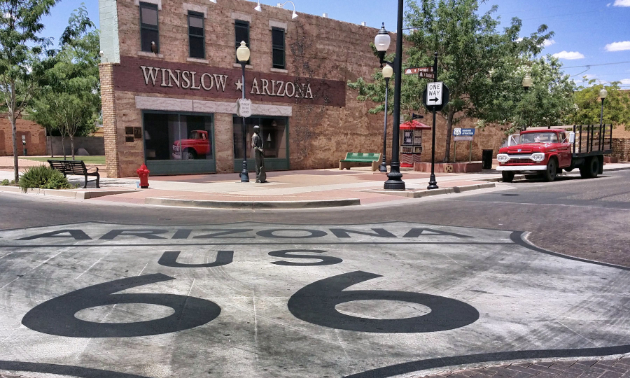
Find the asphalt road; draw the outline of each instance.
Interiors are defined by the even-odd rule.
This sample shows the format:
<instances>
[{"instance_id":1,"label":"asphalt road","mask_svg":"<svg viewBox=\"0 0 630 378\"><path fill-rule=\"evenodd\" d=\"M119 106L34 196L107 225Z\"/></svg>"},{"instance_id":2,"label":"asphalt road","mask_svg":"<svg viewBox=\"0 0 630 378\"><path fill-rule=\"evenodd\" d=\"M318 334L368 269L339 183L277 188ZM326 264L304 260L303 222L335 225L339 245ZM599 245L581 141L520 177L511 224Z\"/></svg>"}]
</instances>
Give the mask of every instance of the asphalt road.
<instances>
[{"instance_id":1,"label":"asphalt road","mask_svg":"<svg viewBox=\"0 0 630 378\"><path fill-rule=\"evenodd\" d=\"M309 211L225 211L120 205L96 201L80 202L0 193L0 377L41 377L53 374L71 377L299 377L385 377L507 361L608 356L630 354L630 318L628 314L630 275L630 171L619 171L591 181L565 178L553 183L518 182L482 192L422 199L400 206L385 205ZM483 369L478 376L537 375L537 370L563 366L555 363ZM609 363L595 361L579 373L622 377L625 361ZM569 378L579 366L573 363L563 367Z\"/></svg>"},{"instance_id":2,"label":"asphalt road","mask_svg":"<svg viewBox=\"0 0 630 378\"><path fill-rule=\"evenodd\" d=\"M430 224L531 232L529 240L540 247L577 257L630 267L630 170L607 173L594 180L563 178L553 183L531 182L518 182L506 186L508 190L462 196L444 196L439 199L420 200L414 205L298 211L228 211L167 208L104 204L97 201L80 203L55 199L34 199L20 195L0 194L0 229L19 228L94 221L101 222L131 224L164 225L224 224L238 222L252 222L290 224L350 224L403 221Z\"/></svg>"}]
</instances>

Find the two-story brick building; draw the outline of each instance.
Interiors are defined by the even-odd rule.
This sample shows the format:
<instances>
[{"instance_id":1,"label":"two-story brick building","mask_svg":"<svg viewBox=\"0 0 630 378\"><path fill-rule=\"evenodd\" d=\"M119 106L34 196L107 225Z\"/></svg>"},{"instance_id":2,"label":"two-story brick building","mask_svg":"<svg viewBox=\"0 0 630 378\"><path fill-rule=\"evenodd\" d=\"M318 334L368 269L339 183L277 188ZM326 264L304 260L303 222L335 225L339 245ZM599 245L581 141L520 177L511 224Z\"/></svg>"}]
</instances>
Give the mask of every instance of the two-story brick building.
<instances>
[{"instance_id":1,"label":"two-story brick building","mask_svg":"<svg viewBox=\"0 0 630 378\"><path fill-rule=\"evenodd\" d=\"M253 101L252 116L246 120L248 147L254 125L261 126L267 165L271 170L322 168L334 167L347 151L378 152L382 143L382 115L367 114L373 104L357 102L357 93L347 90L347 81L370 76L379 65L369 46L379 30L373 28L300 13L297 18L292 18L292 11L263 5L261 11L254 10L256 3L240 0L219 0L215 3L207 0L100 0L100 10L102 62L100 66L107 167L110 177L132 176L141 164L146 163L153 174L178 174L240 171L243 155L241 118L236 116L236 101L245 89L247 98ZM236 47L244 40L252 53L246 69L245 83L241 83L241 67L236 58Z\"/></svg>"}]
</instances>

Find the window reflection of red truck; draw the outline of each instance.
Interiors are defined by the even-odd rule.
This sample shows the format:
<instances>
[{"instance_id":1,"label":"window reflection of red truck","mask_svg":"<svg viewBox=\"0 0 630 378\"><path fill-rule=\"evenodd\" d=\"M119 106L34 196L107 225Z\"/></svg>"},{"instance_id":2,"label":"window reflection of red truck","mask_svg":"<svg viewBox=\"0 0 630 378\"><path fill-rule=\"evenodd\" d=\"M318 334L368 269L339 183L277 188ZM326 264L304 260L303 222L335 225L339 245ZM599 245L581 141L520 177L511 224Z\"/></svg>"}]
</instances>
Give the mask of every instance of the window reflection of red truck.
<instances>
[{"instance_id":1,"label":"window reflection of red truck","mask_svg":"<svg viewBox=\"0 0 630 378\"><path fill-rule=\"evenodd\" d=\"M175 141L172 148L173 152L172 155L174 160L191 160L199 158L205 158L205 156L211 153L211 148L208 136L208 132L203 130L194 130L190 132L190 138L177 141Z\"/></svg>"},{"instance_id":2,"label":"window reflection of red truck","mask_svg":"<svg viewBox=\"0 0 630 378\"><path fill-rule=\"evenodd\" d=\"M536 173L546 181L553 181L562 170L569 172L578 167L583 178L593 178L603 172L604 155L612 153L612 125L576 126L550 129L532 128L521 132L519 142L514 145L510 144L500 149L497 159L500 165L497 170L502 172L503 181L510 182L514 179L515 173Z\"/></svg>"}]
</instances>

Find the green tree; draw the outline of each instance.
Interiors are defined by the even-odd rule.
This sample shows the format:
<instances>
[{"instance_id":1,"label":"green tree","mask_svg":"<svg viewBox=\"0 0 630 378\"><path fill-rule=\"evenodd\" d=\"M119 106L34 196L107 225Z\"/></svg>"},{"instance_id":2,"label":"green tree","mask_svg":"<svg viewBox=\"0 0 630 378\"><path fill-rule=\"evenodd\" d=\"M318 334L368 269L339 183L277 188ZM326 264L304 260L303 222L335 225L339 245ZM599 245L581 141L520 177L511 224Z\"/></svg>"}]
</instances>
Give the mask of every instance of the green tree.
<instances>
[{"instance_id":1,"label":"green tree","mask_svg":"<svg viewBox=\"0 0 630 378\"><path fill-rule=\"evenodd\" d=\"M575 106L574 112L570 115L569 120L571 124L580 124L587 125L600 123L602 101L599 96L601 89L605 88L608 93L607 97L604 102L604 123L617 125L621 124L625 125L627 130L630 130L630 97L626 91L620 91L620 82L614 82L608 85L600 84L596 84L596 80L589 80L586 85L580 88L576 91L574 96Z\"/></svg>"},{"instance_id":2,"label":"green tree","mask_svg":"<svg viewBox=\"0 0 630 378\"><path fill-rule=\"evenodd\" d=\"M445 161L450 160L450 150L452 127L464 118L469 117L494 119L496 114L504 114L487 108L493 103L489 99L504 95L508 89L491 85L493 80L492 73L498 70L507 63L515 64L519 57L531 56L540 53L545 40L550 39L554 33L547 33L547 27L543 25L529 37L520 39L521 21L515 17L505 30L499 31L499 20L494 17L496 6L484 14L479 14L479 0L421 0L419 5L416 1L410 1L405 23L414 31L405 36L410 45L405 53L407 57L404 67L432 66L435 52L439 53L438 78L449 87L451 101L441 112L447 123L447 132ZM402 99L401 109L416 110L422 107L422 95L428 80L410 76L403 76ZM381 83L367 84L363 78L354 83L349 83L350 87L359 90L359 99L382 100L382 92L385 86ZM375 112L382 111L382 104L371 110ZM373 77L380 80L381 74L377 73Z\"/></svg>"},{"instance_id":3,"label":"green tree","mask_svg":"<svg viewBox=\"0 0 630 378\"><path fill-rule=\"evenodd\" d=\"M558 59L549 55L536 59L526 56L520 56L509 59L504 59L504 63L493 70L482 85L487 88L494 87L493 96L481 96L480 93L487 93L490 89L476 91L473 95L476 108L469 113L479 119L479 126L483 127L488 122L508 126L505 134L510 134L522 128L529 126L549 126L565 124L574 108L573 95L575 84L562 70L562 66ZM526 91L522 86L522 82L525 75L530 75L533 85Z\"/></svg>"},{"instance_id":4,"label":"green tree","mask_svg":"<svg viewBox=\"0 0 630 378\"><path fill-rule=\"evenodd\" d=\"M7 112L12 128L15 182L19 180L18 160L17 153L16 122L32 98L36 90L38 78L42 73L40 65L40 58L49 41L38 34L44 27L40 21L43 15L49 14L51 8L57 0L0 0L0 94L3 100L3 106Z\"/></svg>"},{"instance_id":5,"label":"green tree","mask_svg":"<svg viewBox=\"0 0 630 378\"><path fill-rule=\"evenodd\" d=\"M100 87L98 67L99 37L98 31L88 17L86 7L83 5L73 13L61 38L60 45L61 49L49 59L51 68L46 72L43 88L36 97L33 105L30 110L31 118L40 121L42 125L53 124L62 136L62 146L67 135L70 139L73 160L75 155L74 137L88 135L94 131L100 105Z\"/></svg>"}]
</instances>

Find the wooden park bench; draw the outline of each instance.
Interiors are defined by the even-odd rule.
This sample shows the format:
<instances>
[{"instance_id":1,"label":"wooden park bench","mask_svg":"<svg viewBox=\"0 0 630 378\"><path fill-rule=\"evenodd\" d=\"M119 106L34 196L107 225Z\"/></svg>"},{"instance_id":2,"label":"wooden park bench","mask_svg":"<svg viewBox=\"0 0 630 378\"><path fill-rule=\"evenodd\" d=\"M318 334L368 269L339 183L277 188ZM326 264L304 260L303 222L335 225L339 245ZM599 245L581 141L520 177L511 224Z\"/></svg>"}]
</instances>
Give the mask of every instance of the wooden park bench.
<instances>
[{"instance_id":1,"label":"wooden park bench","mask_svg":"<svg viewBox=\"0 0 630 378\"><path fill-rule=\"evenodd\" d=\"M373 172L377 170L381 162L381 153L347 153L345 159L339 161L339 169L341 170L346 169L350 170L350 163L371 163Z\"/></svg>"},{"instance_id":2,"label":"wooden park bench","mask_svg":"<svg viewBox=\"0 0 630 378\"><path fill-rule=\"evenodd\" d=\"M89 172L89 169L85 165L84 161L80 160L47 160L52 169L59 171L64 174L64 177L69 174L72 175L81 175L85 177L85 183L84 188L87 188L88 180L88 176L95 176L97 180L89 180L92 181L96 181L96 188L100 188L99 183L100 179L100 175L98 172L98 167L94 168L97 170L94 172Z\"/></svg>"}]
</instances>

